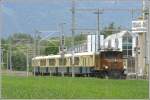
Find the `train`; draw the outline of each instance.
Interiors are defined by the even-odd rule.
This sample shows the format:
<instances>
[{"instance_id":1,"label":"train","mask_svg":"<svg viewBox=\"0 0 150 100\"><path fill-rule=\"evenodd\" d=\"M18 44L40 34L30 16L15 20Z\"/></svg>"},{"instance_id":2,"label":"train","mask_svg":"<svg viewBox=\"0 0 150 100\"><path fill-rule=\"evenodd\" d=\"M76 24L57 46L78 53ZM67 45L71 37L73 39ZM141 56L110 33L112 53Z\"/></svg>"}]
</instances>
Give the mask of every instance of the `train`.
<instances>
[{"instance_id":1,"label":"train","mask_svg":"<svg viewBox=\"0 0 150 100\"><path fill-rule=\"evenodd\" d=\"M106 78L125 79L126 77L125 71L123 63L123 54L121 51L113 50L102 50L104 51L96 52L88 52L76 53L72 54L70 53L61 55L61 54L56 55L40 56L32 58L32 62L33 72L35 75L59 75L68 76L72 75L77 76L84 76L95 77Z\"/></svg>"}]
</instances>

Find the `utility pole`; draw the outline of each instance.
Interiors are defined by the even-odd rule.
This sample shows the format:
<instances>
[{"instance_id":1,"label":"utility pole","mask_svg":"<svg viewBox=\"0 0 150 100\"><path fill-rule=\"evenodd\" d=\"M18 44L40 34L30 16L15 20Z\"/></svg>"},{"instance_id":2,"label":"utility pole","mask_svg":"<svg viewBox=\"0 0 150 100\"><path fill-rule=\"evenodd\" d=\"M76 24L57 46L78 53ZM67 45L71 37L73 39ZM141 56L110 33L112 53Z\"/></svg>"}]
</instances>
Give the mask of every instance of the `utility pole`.
<instances>
[{"instance_id":1,"label":"utility pole","mask_svg":"<svg viewBox=\"0 0 150 100\"><path fill-rule=\"evenodd\" d=\"M33 57L35 57L37 56L37 30L35 30L34 37L34 42L33 46L34 44ZM34 66L33 71L34 77L35 75L35 68Z\"/></svg>"},{"instance_id":2,"label":"utility pole","mask_svg":"<svg viewBox=\"0 0 150 100\"><path fill-rule=\"evenodd\" d=\"M148 42L147 40L148 43L147 50L148 55L147 53L148 57L147 59L148 63L147 61L148 65L149 72L148 70L149 76L149 93L150 91L150 39L149 41L150 35L150 0L148 2L149 7L148 5L148 27L147 38ZM149 100L150 98L150 92L149 94Z\"/></svg>"},{"instance_id":3,"label":"utility pole","mask_svg":"<svg viewBox=\"0 0 150 100\"><path fill-rule=\"evenodd\" d=\"M2 0L0 0L0 73L1 74L2 72L1 67L1 63L2 55L1 54L2 50L1 52L2 48L1 45L2 47L1 43L1 39L2 35L1 36L2 32L2 10L1 6L2 4ZM2 93L1 95L2 92L0 90L0 98L2 98ZM0 80L2 83L2 81L1 78L2 80L1 75L0 75L0 76ZM2 88L2 85L0 83L0 88Z\"/></svg>"},{"instance_id":4,"label":"utility pole","mask_svg":"<svg viewBox=\"0 0 150 100\"><path fill-rule=\"evenodd\" d=\"M9 53L7 49L7 72L9 69Z\"/></svg>"},{"instance_id":5,"label":"utility pole","mask_svg":"<svg viewBox=\"0 0 150 100\"><path fill-rule=\"evenodd\" d=\"M9 53L9 70L12 71L12 38L11 36L10 40Z\"/></svg>"},{"instance_id":6,"label":"utility pole","mask_svg":"<svg viewBox=\"0 0 150 100\"><path fill-rule=\"evenodd\" d=\"M28 48L27 46L26 57L26 62L27 70L26 68L27 72L27 78L29 75L29 56L28 52Z\"/></svg>"},{"instance_id":7,"label":"utility pole","mask_svg":"<svg viewBox=\"0 0 150 100\"><path fill-rule=\"evenodd\" d=\"M1 46L0 51L0 57L1 55L0 64L1 69L2 68L3 62L2 58L3 60L3 50Z\"/></svg>"},{"instance_id":8,"label":"utility pole","mask_svg":"<svg viewBox=\"0 0 150 100\"><path fill-rule=\"evenodd\" d=\"M145 64L148 69L148 73L149 85L149 93L150 91L150 39L149 41L150 35L150 0L143 0L143 19L145 20L146 18L147 22L146 21L147 24L146 29L147 29L145 33L145 45L144 43L145 47ZM149 100L150 98L150 92L149 94Z\"/></svg>"},{"instance_id":9,"label":"utility pole","mask_svg":"<svg viewBox=\"0 0 150 100\"><path fill-rule=\"evenodd\" d=\"M75 0L73 0L72 3L72 11L71 9L72 13L72 77L76 76L75 75L74 70L74 42L75 28Z\"/></svg>"},{"instance_id":10,"label":"utility pole","mask_svg":"<svg viewBox=\"0 0 150 100\"><path fill-rule=\"evenodd\" d=\"M1 43L1 39L0 42L0 69L2 64L1 62L3 61L1 61L2 59L2 52ZM1 72L1 68L0 70Z\"/></svg>"},{"instance_id":11,"label":"utility pole","mask_svg":"<svg viewBox=\"0 0 150 100\"><path fill-rule=\"evenodd\" d=\"M40 50L39 37L39 33L41 33L37 30L35 30L34 39L34 57L35 57L41 53L39 52Z\"/></svg>"},{"instance_id":12,"label":"utility pole","mask_svg":"<svg viewBox=\"0 0 150 100\"><path fill-rule=\"evenodd\" d=\"M64 53L65 43L64 28L64 24L67 24L65 23L61 23L60 25L61 29L60 36L60 50L63 54Z\"/></svg>"},{"instance_id":13,"label":"utility pole","mask_svg":"<svg viewBox=\"0 0 150 100\"><path fill-rule=\"evenodd\" d=\"M100 48L101 44L100 41L101 43L100 38L100 34L101 36L100 31L100 14L102 14L102 13L98 7L97 12L93 13L96 14L97 14L97 30L98 42L98 47L96 51L100 51L101 47ZM95 39L96 39L96 38L95 37ZM96 50L96 47L95 48Z\"/></svg>"},{"instance_id":14,"label":"utility pole","mask_svg":"<svg viewBox=\"0 0 150 100\"><path fill-rule=\"evenodd\" d=\"M61 64L63 68L64 66L64 57L65 51L64 50L65 46L65 42L64 31L64 26L63 28L64 24L67 24L65 23L60 23L61 30L60 35L60 52L59 50L62 60L62 64ZM64 76L64 72L62 72L62 76Z\"/></svg>"},{"instance_id":15,"label":"utility pole","mask_svg":"<svg viewBox=\"0 0 150 100\"><path fill-rule=\"evenodd\" d=\"M144 47L145 45L144 49L144 53L145 65L144 66L147 70L147 35L148 29L147 29L144 35L145 40L144 41ZM148 22L148 18L146 17L150 16L146 13L148 13L146 10L145 0L142 1L142 5L143 13L142 11L143 22L144 20L146 24L146 19ZM148 28L148 23L147 21L147 26L144 27Z\"/></svg>"},{"instance_id":16,"label":"utility pole","mask_svg":"<svg viewBox=\"0 0 150 100\"><path fill-rule=\"evenodd\" d=\"M149 48L150 44L150 40L149 42L150 34L150 6L149 8L150 4L150 0L143 0L143 19L145 22L146 23L147 23L145 35L145 45L144 43L145 47L145 65L147 72L147 77L149 75L150 78L150 71L147 69L150 69L149 66L150 68L150 59L149 61L150 57L150 53L149 55L150 51L150 46Z\"/></svg>"},{"instance_id":17,"label":"utility pole","mask_svg":"<svg viewBox=\"0 0 150 100\"><path fill-rule=\"evenodd\" d=\"M33 49L34 53L33 51L33 57L36 57L36 32L35 30L34 37L34 44L33 42L34 50Z\"/></svg>"},{"instance_id":18,"label":"utility pole","mask_svg":"<svg viewBox=\"0 0 150 100\"><path fill-rule=\"evenodd\" d=\"M41 52L40 45L40 40L39 42L40 33L42 32L36 31L37 37L36 36L37 46L37 55L40 56L40 50Z\"/></svg>"},{"instance_id":19,"label":"utility pole","mask_svg":"<svg viewBox=\"0 0 150 100\"><path fill-rule=\"evenodd\" d=\"M101 43L100 36L100 21L99 23L100 19L100 14L102 14L102 13L98 7L97 12L94 13L97 14L97 36L95 36L95 54L97 51L99 54L100 55L101 51L100 53L101 48L101 44L100 41ZM98 66L100 67L100 62L98 62ZM96 48L97 45L96 44L98 42L98 48ZM96 37L98 36L98 41L97 38ZM101 56L98 56L98 58L99 57ZM100 59L101 58L99 58L99 59Z\"/></svg>"}]
</instances>

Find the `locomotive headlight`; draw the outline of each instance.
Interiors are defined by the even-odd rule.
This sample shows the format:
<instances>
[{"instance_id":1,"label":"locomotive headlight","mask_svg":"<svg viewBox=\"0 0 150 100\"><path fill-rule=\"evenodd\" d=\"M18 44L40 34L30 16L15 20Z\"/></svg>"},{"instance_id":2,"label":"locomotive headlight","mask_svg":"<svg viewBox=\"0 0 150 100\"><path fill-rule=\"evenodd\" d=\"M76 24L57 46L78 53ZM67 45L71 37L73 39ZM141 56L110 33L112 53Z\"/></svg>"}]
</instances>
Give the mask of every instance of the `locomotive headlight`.
<instances>
[{"instance_id":1,"label":"locomotive headlight","mask_svg":"<svg viewBox=\"0 0 150 100\"><path fill-rule=\"evenodd\" d=\"M117 62L117 61L116 57L114 61Z\"/></svg>"},{"instance_id":2,"label":"locomotive headlight","mask_svg":"<svg viewBox=\"0 0 150 100\"><path fill-rule=\"evenodd\" d=\"M105 69L108 69L108 66L105 66Z\"/></svg>"}]
</instances>

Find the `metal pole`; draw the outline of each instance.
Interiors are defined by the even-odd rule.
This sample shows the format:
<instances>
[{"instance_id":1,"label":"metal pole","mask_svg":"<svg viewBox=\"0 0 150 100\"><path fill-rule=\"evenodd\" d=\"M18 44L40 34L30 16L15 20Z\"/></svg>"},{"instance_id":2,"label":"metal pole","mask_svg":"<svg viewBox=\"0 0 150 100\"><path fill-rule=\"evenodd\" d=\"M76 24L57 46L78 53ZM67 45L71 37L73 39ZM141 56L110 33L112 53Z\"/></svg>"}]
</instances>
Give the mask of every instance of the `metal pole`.
<instances>
[{"instance_id":1,"label":"metal pole","mask_svg":"<svg viewBox=\"0 0 150 100\"><path fill-rule=\"evenodd\" d=\"M1 78L1 72L2 74L1 65L1 61L2 57L1 52L2 48L1 50L1 36L0 37L0 80L2 83ZM1 97L1 90L0 92L0 99ZM0 89L2 87L0 83ZM0 34L1 35L1 32Z\"/></svg>"},{"instance_id":2,"label":"metal pole","mask_svg":"<svg viewBox=\"0 0 150 100\"><path fill-rule=\"evenodd\" d=\"M41 51L40 47L40 43L39 39L40 33L41 32L37 31L37 39L36 37L37 45L37 53L40 57L40 51Z\"/></svg>"},{"instance_id":3,"label":"metal pole","mask_svg":"<svg viewBox=\"0 0 150 100\"><path fill-rule=\"evenodd\" d=\"M36 36L37 38L36 33L35 31L34 36L34 45L33 43L34 47L33 57L36 57L37 53L36 50L37 52L37 41ZM33 74L35 77L35 65L32 70L33 70Z\"/></svg>"},{"instance_id":4,"label":"metal pole","mask_svg":"<svg viewBox=\"0 0 150 100\"><path fill-rule=\"evenodd\" d=\"M28 47L27 49L26 58L26 62L27 66L26 64L27 68L27 78L29 75L29 58L28 51Z\"/></svg>"},{"instance_id":5,"label":"metal pole","mask_svg":"<svg viewBox=\"0 0 150 100\"><path fill-rule=\"evenodd\" d=\"M4 56L3 52L4 54L4 50L1 46L1 68L5 67L4 66L4 61L3 60Z\"/></svg>"},{"instance_id":6,"label":"metal pole","mask_svg":"<svg viewBox=\"0 0 150 100\"><path fill-rule=\"evenodd\" d=\"M0 41L0 69L2 65L2 53L1 42L1 38ZM0 70L1 72L1 68Z\"/></svg>"},{"instance_id":7,"label":"metal pole","mask_svg":"<svg viewBox=\"0 0 150 100\"><path fill-rule=\"evenodd\" d=\"M147 47L148 55L148 61L149 75L149 93L150 91L150 39L149 41L150 35L150 0L148 2L149 6L148 11L148 32L147 33L148 37L147 35L148 43L148 47L147 45L148 49ZM150 92L149 94L149 100L150 98Z\"/></svg>"},{"instance_id":8,"label":"metal pole","mask_svg":"<svg viewBox=\"0 0 150 100\"><path fill-rule=\"evenodd\" d=\"M100 10L98 9L97 22L98 26L97 24L98 32L98 51L100 51L100 26L99 28L100 25L99 20L100 22L100 17L99 13L100 15Z\"/></svg>"},{"instance_id":9,"label":"metal pole","mask_svg":"<svg viewBox=\"0 0 150 100\"><path fill-rule=\"evenodd\" d=\"M7 49L7 72L9 69L9 54Z\"/></svg>"},{"instance_id":10,"label":"metal pole","mask_svg":"<svg viewBox=\"0 0 150 100\"><path fill-rule=\"evenodd\" d=\"M136 36L136 57L135 61L136 59L135 68L136 74L136 78L138 78L138 72L139 68L138 63L139 65L138 59L139 61L138 56L138 51L139 45L138 40L139 42L139 38L140 37Z\"/></svg>"},{"instance_id":11,"label":"metal pole","mask_svg":"<svg viewBox=\"0 0 150 100\"><path fill-rule=\"evenodd\" d=\"M98 47L96 51L100 51L101 47L100 48L101 44L100 41L101 43L100 38L100 34L101 36L100 29L100 14L102 14L102 13L98 7L97 12L94 13L97 14L97 30L98 42L97 40L98 44Z\"/></svg>"},{"instance_id":12,"label":"metal pole","mask_svg":"<svg viewBox=\"0 0 150 100\"><path fill-rule=\"evenodd\" d=\"M61 29L60 42L60 46L61 50L60 48L61 52L62 62L62 69L64 66L64 42L65 44L64 39L64 27L62 26L66 23L61 23L60 25ZM64 76L64 72L62 72L62 76Z\"/></svg>"},{"instance_id":13,"label":"metal pole","mask_svg":"<svg viewBox=\"0 0 150 100\"><path fill-rule=\"evenodd\" d=\"M10 42L9 53L10 53L9 56L9 68L11 72L12 70L12 38L10 38Z\"/></svg>"},{"instance_id":14,"label":"metal pole","mask_svg":"<svg viewBox=\"0 0 150 100\"><path fill-rule=\"evenodd\" d=\"M127 71L129 67L128 64L129 57L128 56L128 49L129 41L128 36L129 38L129 34L128 32L127 39Z\"/></svg>"},{"instance_id":15,"label":"metal pole","mask_svg":"<svg viewBox=\"0 0 150 100\"><path fill-rule=\"evenodd\" d=\"M148 57L147 53L149 52L147 50L148 46L147 48L148 44L147 46L148 42L147 36L148 32L148 22L147 23L147 27L146 25L147 29L147 31L146 29L147 33L146 31L144 35L145 37L144 36L145 40L144 42L146 42L144 44L145 48L144 46L145 50L144 53L145 63L145 67L143 67L147 69L148 61L147 63L148 58L147 55ZM143 21L146 21L147 18L147 22L148 20L148 16L150 15L146 13L149 13L146 11L146 7L145 2L146 4L145 0L143 0L143 6L142 4L143 8L143 14L142 12L143 16ZM144 70L144 75L145 73L146 72L148 72Z\"/></svg>"},{"instance_id":16,"label":"metal pole","mask_svg":"<svg viewBox=\"0 0 150 100\"><path fill-rule=\"evenodd\" d=\"M1 57L2 59L1 55L2 57L1 52L1 39L2 35L1 37L2 31L2 17L1 19L2 15L1 17L2 11L1 13L2 8L1 10L2 0L0 0L0 82L2 82L1 77L2 70L1 69ZM2 96L1 92L2 93L0 90L0 99ZM0 85L0 89L2 87L1 83Z\"/></svg>"},{"instance_id":17,"label":"metal pole","mask_svg":"<svg viewBox=\"0 0 150 100\"><path fill-rule=\"evenodd\" d=\"M98 40L96 41L96 36L95 39L96 42L94 43L97 44L95 43L98 42L97 47L98 45L97 49L95 45L96 52L98 51L99 55L100 55L101 51L100 53L101 46L100 48L101 44L100 41L101 43L100 38L100 21L99 23L100 19L100 14L102 14L102 11L101 13L99 8L98 7L97 12L94 13L97 14L97 36ZM98 62L99 67L100 66L100 62ZM97 56L99 57L101 56Z\"/></svg>"},{"instance_id":18,"label":"metal pole","mask_svg":"<svg viewBox=\"0 0 150 100\"><path fill-rule=\"evenodd\" d=\"M39 55L40 45L38 38L39 38L39 33L36 29L35 33L34 42L35 49L34 47L35 51L34 49L35 54L34 52L34 57L38 55Z\"/></svg>"},{"instance_id":19,"label":"metal pole","mask_svg":"<svg viewBox=\"0 0 150 100\"><path fill-rule=\"evenodd\" d=\"M75 75L74 70L74 39L75 29L74 31L75 27L75 0L73 0L72 3L72 77L76 76Z\"/></svg>"},{"instance_id":20,"label":"metal pole","mask_svg":"<svg viewBox=\"0 0 150 100\"><path fill-rule=\"evenodd\" d=\"M36 57L36 31L34 34L34 41L33 46L34 44L34 49L33 56Z\"/></svg>"}]
</instances>

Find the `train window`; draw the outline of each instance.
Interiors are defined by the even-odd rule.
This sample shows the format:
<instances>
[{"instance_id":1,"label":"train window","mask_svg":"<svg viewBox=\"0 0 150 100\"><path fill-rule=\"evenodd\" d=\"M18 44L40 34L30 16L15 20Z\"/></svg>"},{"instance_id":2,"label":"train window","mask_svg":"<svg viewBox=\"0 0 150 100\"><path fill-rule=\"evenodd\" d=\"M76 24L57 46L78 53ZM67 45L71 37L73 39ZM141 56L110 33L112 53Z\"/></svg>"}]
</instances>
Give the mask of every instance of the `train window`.
<instances>
[{"instance_id":1,"label":"train window","mask_svg":"<svg viewBox=\"0 0 150 100\"><path fill-rule=\"evenodd\" d=\"M115 55L114 52L108 52L106 53L105 54L105 58L108 59L113 59Z\"/></svg>"},{"instance_id":2,"label":"train window","mask_svg":"<svg viewBox=\"0 0 150 100\"><path fill-rule=\"evenodd\" d=\"M46 66L46 59L41 59L40 62L40 66Z\"/></svg>"},{"instance_id":3,"label":"train window","mask_svg":"<svg viewBox=\"0 0 150 100\"><path fill-rule=\"evenodd\" d=\"M75 65L79 65L79 57L75 57L74 59L74 63Z\"/></svg>"},{"instance_id":4,"label":"train window","mask_svg":"<svg viewBox=\"0 0 150 100\"><path fill-rule=\"evenodd\" d=\"M54 66L56 62L56 60L54 59L49 59L49 64L50 66Z\"/></svg>"},{"instance_id":5,"label":"train window","mask_svg":"<svg viewBox=\"0 0 150 100\"><path fill-rule=\"evenodd\" d=\"M66 65L66 61L67 62L65 58L64 59L60 58L59 59L59 65Z\"/></svg>"}]
</instances>

